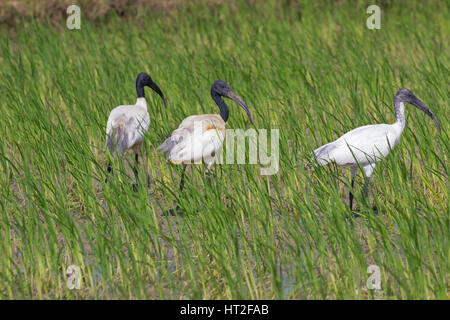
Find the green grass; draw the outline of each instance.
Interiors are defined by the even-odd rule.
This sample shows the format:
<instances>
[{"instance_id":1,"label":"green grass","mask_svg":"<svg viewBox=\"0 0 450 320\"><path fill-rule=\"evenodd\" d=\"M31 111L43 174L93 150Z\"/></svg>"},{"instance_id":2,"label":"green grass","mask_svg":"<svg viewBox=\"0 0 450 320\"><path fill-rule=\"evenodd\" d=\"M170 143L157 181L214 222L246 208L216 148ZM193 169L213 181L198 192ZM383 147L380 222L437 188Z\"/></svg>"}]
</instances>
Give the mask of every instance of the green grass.
<instances>
[{"instance_id":1,"label":"green grass","mask_svg":"<svg viewBox=\"0 0 450 320\"><path fill-rule=\"evenodd\" d=\"M82 20L81 30L73 31L30 20L14 30L0 30L0 133L0 297L4 299L108 299L115 298L148 299L449 299L449 227L448 201L449 109L449 6L447 1L411 1L389 2L382 7L382 30L366 29L366 3L301 1L294 11L276 1L264 1L253 7L241 0L232 5L208 9L207 5L188 6L174 14L122 20L114 17L97 24ZM257 165L216 165L213 185L206 184L202 166L190 166L187 171L186 193L177 192L181 169L167 164L156 148L187 115L219 112L208 91L216 79L225 80L247 103L255 118L255 128L280 128L280 171L274 176L261 176ZM313 170L303 168L315 148L356 127L372 123L394 123L393 96L400 87L409 88L432 109L441 122L442 131L439 135L432 121L412 106L406 106L407 126L399 144L374 171L370 197L382 215L367 214L367 218L349 219L347 200L350 172L333 166ZM135 76L141 71L148 72L169 99L165 110L159 97L147 90L151 125L143 149L138 193L131 190L131 156L115 164L115 175L105 184L107 156L104 144L107 116L115 105L135 103ZM65 272L70 264L80 265L83 278L81 290L67 290ZM381 268L382 292L366 290L367 267L373 263ZM231 101L228 128L250 128L247 115ZM363 214L371 211L361 198L362 174L358 174L355 203ZM186 214L176 217L164 217L160 214L178 201Z\"/></svg>"}]
</instances>

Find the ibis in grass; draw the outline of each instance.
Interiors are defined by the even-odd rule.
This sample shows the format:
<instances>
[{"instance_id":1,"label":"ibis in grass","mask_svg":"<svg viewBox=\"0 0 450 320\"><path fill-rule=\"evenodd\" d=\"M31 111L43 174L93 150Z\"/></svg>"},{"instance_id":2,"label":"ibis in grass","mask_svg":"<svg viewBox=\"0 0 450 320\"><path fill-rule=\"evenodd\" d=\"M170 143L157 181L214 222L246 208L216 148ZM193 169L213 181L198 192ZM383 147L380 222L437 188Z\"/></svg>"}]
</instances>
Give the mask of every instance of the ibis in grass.
<instances>
[{"instance_id":1,"label":"ibis in grass","mask_svg":"<svg viewBox=\"0 0 450 320\"><path fill-rule=\"evenodd\" d=\"M176 164L182 164L183 168L179 189L183 191L185 171L187 164L194 163L204 163L206 167L207 180L209 181L210 169L214 162L215 155L219 152L223 144L225 137L225 125L229 117L229 109L222 97L230 99L234 101L244 109L248 115L251 123L253 123L253 117L245 102L236 94L226 82L218 80L213 83L210 93L212 98L219 108L221 114L207 114L190 116L184 119L179 126L157 149L161 151L165 154L169 163Z\"/></svg>"},{"instance_id":2,"label":"ibis in grass","mask_svg":"<svg viewBox=\"0 0 450 320\"><path fill-rule=\"evenodd\" d=\"M314 150L315 157L319 165L325 165L329 163L335 163L340 166L349 167L351 170L351 185L353 190L355 176L359 167L361 167L365 176L365 182L362 191L363 198L366 198L369 181L377 162L386 157L389 153L398 143L406 124L405 119L405 103L411 104L421 110L433 120L440 132L440 125L438 120L431 110L408 89L402 88L396 94L394 98L394 105L396 120L395 124L378 124L359 127L348 132L334 141L324 145ZM349 194L349 202L350 210L352 210L353 200L353 195L350 189Z\"/></svg>"},{"instance_id":3,"label":"ibis in grass","mask_svg":"<svg viewBox=\"0 0 450 320\"><path fill-rule=\"evenodd\" d=\"M143 135L149 130L150 118L147 109L147 103L145 98L144 87L147 86L154 90L162 99L165 107L167 107L167 102L161 90L148 74L144 73L139 73L136 80L136 85L137 97L136 104L132 105L122 105L117 107L112 110L107 121L106 134L106 145L113 156L120 157L128 150L132 151L134 155L135 161L133 168L136 180L138 175L137 166L139 163L139 152L143 142ZM112 170L109 162L107 170L109 174Z\"/></svg>"}]
</instances>

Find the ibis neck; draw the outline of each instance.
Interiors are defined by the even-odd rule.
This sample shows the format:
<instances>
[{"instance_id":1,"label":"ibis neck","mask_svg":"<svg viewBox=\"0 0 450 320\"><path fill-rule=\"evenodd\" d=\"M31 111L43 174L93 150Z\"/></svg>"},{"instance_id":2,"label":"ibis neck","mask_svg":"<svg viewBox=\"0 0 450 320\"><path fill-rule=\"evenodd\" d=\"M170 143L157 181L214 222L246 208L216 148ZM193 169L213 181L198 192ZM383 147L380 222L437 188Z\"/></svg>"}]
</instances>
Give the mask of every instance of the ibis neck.
<instances>
[{"instance_id":1,"label":"ibis neck","mask_svg":"<svg viewBox=\"0 0 450 320\"><path fill-rule=\"evenodd\" d=\"M405 117L405 105L403 101L401 101L395 100L394 103L395 112L396 116L396 124L398 124L401 128L403 130L406 124Z\"/></svg>"},{"instance_id":2,"label":"ibis neck","mask_svg":"<svg viewBox=\"0 0 450 320\"><path fill-rule=\"evenodd\" d=\"M136 101L136 105L139 106L143 106L141 107L147 108L147 106L146 102L145 97L138 97Z\"/></svg>"},{"instance_id":3,"label":"ibis neck","mask_svg":"<svg viewBox=\"0 0 450 320\"><path fill-rule=\"evenodd\" d=\"M144 90L144 86L140 83L138 83L140 82L136 83L136 87L137 95L138 98L144 98L145 96Z\"/></svg>"},{"instance_id":4,"label":"ibis neck","mask_svg":"<svg viewBox=\"0 0 450 320\"><path fill-rule=\"evenodd\" d=\"M218 94L214 93L212 93L211 96L218 106L220 110L220 114L225 123L226 122L227 122L229 115L229 110L226 104L223 100Z\"/></svg>"}]
</instances>

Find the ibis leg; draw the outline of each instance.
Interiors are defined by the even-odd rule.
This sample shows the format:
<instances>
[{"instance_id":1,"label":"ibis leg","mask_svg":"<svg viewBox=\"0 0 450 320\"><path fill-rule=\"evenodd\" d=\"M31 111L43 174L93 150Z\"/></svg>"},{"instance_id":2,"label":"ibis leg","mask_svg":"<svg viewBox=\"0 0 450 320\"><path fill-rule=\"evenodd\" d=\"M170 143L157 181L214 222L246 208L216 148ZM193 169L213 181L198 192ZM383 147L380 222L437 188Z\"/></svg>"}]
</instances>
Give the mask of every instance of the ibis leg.
<instances>
[{"instance_id":1,"label":"ibis leg","mask_svg":"<svg viewBox=\"0 0 450 320\"><path fill-rule=\"evenodd\" d=\"M349 203L350 211L352 211L353 205L353 200L354 196L352 192L354 187L354 182L355 178L358 168L359 167L351 167L351 190L349 190Z\"/></svg>"},{"instance_id":2,"label":"ibis leg","mask_svg":"<svg viewBox=\"0 0 450 320\"><path fill-rule=\"evenodd\" d=\"M109 161L107 168L107 173L110 174L112 173L111 161L110 163ZM109 178L105 178L105 183L107 183L108 179Z\"/></svg>"},{"instance_id":3,"label":"ibis leg","mask_svg":"<svg viewBox=\"0 0 450 320\"><path fill-rule=\"evenodd\" d=\"M185 174L186 166L188 165L184 164L183 165L182 174L179 188L181 192L182 191L183 191L185 180Z\"/></svg>"},{"instance_id":4,"label":"ibis leg","mask_svg":"<svg viewBox=\"0 0 450 320\"><path fill-rule=\"evenodd\" d=\"M350 191L349 189L349 201L350 211L352 211L353 203L353 197L354 197L351 189ZM354 178L352 178L351 183L351 188L353 189L354 187Z\"/></svg>"},{"instance_id":5,"label":"ibis leg","mask_svg":"<svg viewBox=\"0 0 450 320\"><path fill-rule=\"evenodd\" d=\"M139 156L137 152L135 155L135 163L133 169L136 179L137 181L138 173L137 167L139 164Z\"/></svg>"},{"instance_id":6,"label":"ibis leg","mask_svg":"<svg viewBox=\"0 0 450 320\"><path fill-rule=\"evenodd\" d=\"M135 176L135 181L136 181L132 186L134 191L137 191L138 181L138 172L137 168L139 164L139 157L138 153L135 153L135 162L133 167L133 171Z\"/></svg>"}]
</instances>

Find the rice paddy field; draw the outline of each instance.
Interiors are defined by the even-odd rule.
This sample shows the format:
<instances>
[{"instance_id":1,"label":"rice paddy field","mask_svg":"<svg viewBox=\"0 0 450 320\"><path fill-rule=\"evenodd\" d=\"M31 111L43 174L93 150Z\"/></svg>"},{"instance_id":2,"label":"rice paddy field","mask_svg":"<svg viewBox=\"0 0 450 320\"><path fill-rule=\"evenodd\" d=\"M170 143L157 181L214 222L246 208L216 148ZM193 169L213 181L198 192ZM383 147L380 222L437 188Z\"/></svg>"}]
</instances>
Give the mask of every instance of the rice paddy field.
<instances>
[{"instance_id":1,"label":"rice paddy field","mask_svg":"<svg viewBox=\"0 0 450 320\"><path fill-rule=\"evenodd\" d=\"M81 30L68 30L63 19L58 25L41 19L27 19L13 26L0 25L0 299L449 299L450 227L448 206L450 22L449 1L269 1L189 2L168 12L150 12L143 16L110 16L92 21L81 16ZM261 175L259 164L216 164L211 185L207 183L202 164L188 166L184 193L178 191L181 167L168 164L157 148L188 115L220 112L210 96L210 87L217 78L225 81L244 99L256 119L252 126L242 108L227 99L230 112L227 128L279 130L279 171L273 175ZM354 219L348 207L349 170L331 165L314 169L307 165L314 149L361 125L396 122L392 98L401 87L410 89L429 106L442 125L440 135L433 122L414 106L406 105L406 126L399 144L376 168L371 181L369 202L362 199L363 174L359 171L354 189L356 209L362 217ZM136 102L135 78L140 71L149 73L168 99L167 110L158 96L146 88L146 96L151 123L143 145L137 190L133 192L132 154L113 162L114 174L105 182L109 154L105 146L105 126L112 107ZM378 4L381 9L381 30L369 30L366 26L368 4ZM71 265L80 266L81 288L69 290L65 271ZM367 288L370 264L380 267L381 291ZM175 216L162 215L177 203L183 211Z\"/></svg>"}]
</instances>

